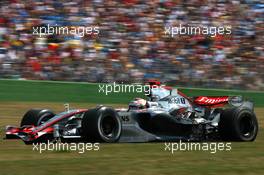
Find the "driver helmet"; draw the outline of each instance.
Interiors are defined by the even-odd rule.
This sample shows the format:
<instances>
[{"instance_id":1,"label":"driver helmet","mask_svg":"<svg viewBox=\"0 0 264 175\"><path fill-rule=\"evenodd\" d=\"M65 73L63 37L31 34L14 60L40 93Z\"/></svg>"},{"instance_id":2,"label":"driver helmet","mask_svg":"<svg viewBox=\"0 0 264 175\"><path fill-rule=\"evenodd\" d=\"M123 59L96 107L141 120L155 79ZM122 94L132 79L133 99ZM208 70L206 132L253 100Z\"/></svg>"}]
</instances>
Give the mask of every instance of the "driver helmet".
<instances>
[{"instance_id":1,"label":"driver helmet","mask_svg":"<svg viewBox=\"0 0 264 175\"><path fill-rule=\"evenodd\" d=\"M145 99L139 98L135 98L134 100L129 103L129 108L132 109L130 108L135 109L142 109L146 108L147 104L147 101Z\"/></svg>"}]
</instances>

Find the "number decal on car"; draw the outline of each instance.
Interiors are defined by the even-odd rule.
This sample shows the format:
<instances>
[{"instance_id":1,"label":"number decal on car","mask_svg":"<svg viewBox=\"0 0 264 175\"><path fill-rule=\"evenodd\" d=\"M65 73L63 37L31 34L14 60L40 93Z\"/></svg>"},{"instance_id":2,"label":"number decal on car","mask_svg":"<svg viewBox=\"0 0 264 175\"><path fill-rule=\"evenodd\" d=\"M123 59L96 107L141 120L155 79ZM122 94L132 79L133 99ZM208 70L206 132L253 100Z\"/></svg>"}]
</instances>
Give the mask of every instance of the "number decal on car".
<instances>
[{"instance_id":1,"label":"number decal on car","mask_svg":"<svg viewBox=\"0 0 264 175\"><path fill-rule=\"evenodd\" d=\"M169 103L178 104L186 104L185 98L182 98L174 97L170 99L169 102Z\"/></svg>"},{"instance_id":2,"label":"number decal on car","mask_svg":"<svg viewBox=\"0 0 264 175\"><path fill-rule=\"evenodd\" d=\"M129 116L125 115L127 116L121 116L122 121L127 122L129 122Z\"/></svg>"}]
</instances>

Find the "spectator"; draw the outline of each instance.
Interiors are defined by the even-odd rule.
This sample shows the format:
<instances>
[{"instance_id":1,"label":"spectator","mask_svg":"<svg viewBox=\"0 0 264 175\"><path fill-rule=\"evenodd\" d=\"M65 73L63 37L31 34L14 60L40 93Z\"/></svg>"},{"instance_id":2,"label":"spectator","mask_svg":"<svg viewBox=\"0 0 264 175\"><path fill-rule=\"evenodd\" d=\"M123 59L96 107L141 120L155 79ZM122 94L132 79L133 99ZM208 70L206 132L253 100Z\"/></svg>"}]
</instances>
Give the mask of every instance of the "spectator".
<instances>
[{"instance_id":1,"label":"spectator","mask_svg":"<svg viewBox=\"0 0 264 175\"><path fill-rule=\"evenodd\" d=\"M136 82L142 82L146 79L157 78L169 83L184 86L191 86L264 90L264 81L263 28L263 4L260 0L250 1L245 0L241 1L236 0L228 1L210 1L192 0L188 1L178 0L151 1L131 0L115 1L93 0L87 1L79 0L72 2L68 0L62 2L49 0L45 1L35 0L17 1L5 0L0 2L0 78L17 78L71 81L110 82L114 81L131 83ZM169 38L164 35L164 26L174 26L181 24L200 24L212 26L227 25L232 26L232 34L228 36L209 37L200 35ZM53 25L74 27L75 26L99 26L100 32L99 36L87 35L80 37L70 35L42 36L32 35L32 27L47 25Z\"/></svg>"}]
</instances>

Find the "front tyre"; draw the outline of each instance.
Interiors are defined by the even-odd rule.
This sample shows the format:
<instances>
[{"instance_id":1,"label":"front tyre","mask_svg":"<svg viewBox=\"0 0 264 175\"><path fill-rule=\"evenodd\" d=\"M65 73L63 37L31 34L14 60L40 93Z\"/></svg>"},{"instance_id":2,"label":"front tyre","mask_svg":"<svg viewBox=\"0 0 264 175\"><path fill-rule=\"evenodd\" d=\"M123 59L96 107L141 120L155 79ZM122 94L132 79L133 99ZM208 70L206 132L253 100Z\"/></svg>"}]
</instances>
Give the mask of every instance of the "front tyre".
<instances>
[{"instance_id":1,"label":"front tyre","mask_svg":"<svg viewBox=\"0 0 264 175\"><path fill-rule=\"evenodd\" d=\"M32 109L28 111L23 117L21 121L20 127L21 125L21 127L27 125L31 125L38 126L42 124L44 122L45 122L51 118L55 116L55 115L52 111L45 109Z\"/></svg>"},{"instance_id":2,"label":"front tyre","mask_svg":"<svg viewBox=\"0 0 264 175\"><path fill-rule=\"evenodd\" d=\"M56 115L51 111L47 109L30 109L23 117L21 121L21 122L20 126L22 127L28 125L38 126L42 124L50 119ZM25 144L42 143L46 143L49 139L51 142L54 138L52 134L46 134L48 135L44 135L35 140L31 141L25 141L24 140Z\"/></svg>"},{"instance_id":3,"label":"front tyre","mask_svg":"<svg viewBox=\"0 0 264 175\"><path fill-rule=\"evenodd\" d=\"M254 141L257 135L258 131L258 124L256 116L252 110L245 108L234 108L230 109L227 109L223 111L220 118L219 127L219 131L222 138L222 139L230 141Z\"/></svg>"},{"instance_id":4,"label":"front tyre","mask_svg":"<svg viewBox=\"0 0 264 175\"><path fill-rule=\"evenodd\" d=\"M121 133L122 127L120 118L115 110L111 108L107 107L103 107L99 108L93 109L87 111L84 115L83 119L82 120L82 135L85 139L86 141L95 142L110 142L108 143L116 142L119 140Z\"/></svg>"}]
</instances>

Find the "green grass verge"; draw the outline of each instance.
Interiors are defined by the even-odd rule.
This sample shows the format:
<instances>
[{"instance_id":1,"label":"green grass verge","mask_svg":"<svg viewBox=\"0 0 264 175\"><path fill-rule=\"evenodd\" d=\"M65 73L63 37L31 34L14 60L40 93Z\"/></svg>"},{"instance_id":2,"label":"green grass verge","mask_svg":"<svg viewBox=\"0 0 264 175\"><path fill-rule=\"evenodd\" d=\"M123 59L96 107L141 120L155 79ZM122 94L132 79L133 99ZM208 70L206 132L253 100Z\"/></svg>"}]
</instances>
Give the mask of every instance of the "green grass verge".
<instances>
[{"instance_id":1,"label":"green grass verge","mask_svg":"<svg viewBox=\"0 0 264 175\"><path fill-rule=\"evenodd\" d=\"M264 174L264 167L262 162L264 161L264 154L263 150L264 138L263 128L264 124L264 115L263 117L264 108L256 108L255 111L258 117L260 129L256 141L252 142L233 142L231 151L218 151L214 154L209 151L175 151L173 154L168 151L164 151L165 147L164 143L156 143L104 144L100 144L100 151L86 151L82 154L79 154L78 151L45 151L40 154L37 150L33 151L32 145L26 145L20 140L6 140L0 139L0 175L45 175L49 174L62 175L84 175L91 174L100 175L109 174L132 175L136 174L145 175L168 175L172 174L187 175L197 174L198 175L224 175L259 175ZM22 115L30 108L42 107L54 109L56 112L62 110L62 103L38 102L0 102L0 128L10 124L19 125ZM79 108L89 108L94 106L94 104L80 103L72 103L72 106ZM4 138L4 131L0 130L0 138Z\"/></svg>"},{"instance_id":2,"label":"green grass verge","mask_svg":"<svg viewBox=\"0 0 264 175\"><path fill-rule=\"evenodd\" d=\"M99 84L83 83L62 82L42 81L32 81L10 80L0 80L0 101L29 101L64 102L80 102L100 104L107 104L112 103L121 104L125 104L135 97L143 97L143 93L111 93L107 95L99 91ZM209 89L187 88L180 88L183 92L190 96L208 95L212 96L231 95L241 95L253 101L256 106L264 106L264 92L250 91L223 90L219 89Z\"/></svg>"}]
</instances>

